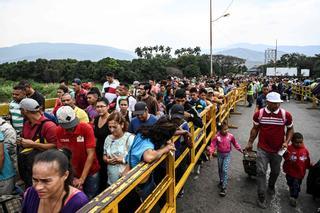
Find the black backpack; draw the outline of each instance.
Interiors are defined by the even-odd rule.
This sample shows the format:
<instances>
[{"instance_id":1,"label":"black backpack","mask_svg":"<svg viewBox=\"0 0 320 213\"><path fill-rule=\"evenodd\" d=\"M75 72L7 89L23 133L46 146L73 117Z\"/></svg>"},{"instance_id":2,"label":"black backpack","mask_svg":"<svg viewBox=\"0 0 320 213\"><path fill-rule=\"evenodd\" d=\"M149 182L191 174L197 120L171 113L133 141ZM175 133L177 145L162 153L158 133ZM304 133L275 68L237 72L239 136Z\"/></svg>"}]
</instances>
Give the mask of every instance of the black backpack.
<instances>
[{"instance_id":1,"label":"black backpack","mask_svg":"<svg viewBox=\"0 0 320 213\"><path fill-rule=\"evenodd\" d=\"M312 195L314 199L320 197L320 159L318 162L309 169L309 173L307 179L307 193Z\"/></svg>"}]
</instances>

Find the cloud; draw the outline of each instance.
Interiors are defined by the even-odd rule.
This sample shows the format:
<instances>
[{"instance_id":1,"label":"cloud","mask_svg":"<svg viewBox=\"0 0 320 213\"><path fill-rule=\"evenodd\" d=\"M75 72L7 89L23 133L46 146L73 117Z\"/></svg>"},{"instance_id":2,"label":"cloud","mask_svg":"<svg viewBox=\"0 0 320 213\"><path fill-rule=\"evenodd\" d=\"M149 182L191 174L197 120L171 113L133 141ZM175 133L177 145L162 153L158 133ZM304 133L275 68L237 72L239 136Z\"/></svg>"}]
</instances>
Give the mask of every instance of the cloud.
<instances>
[{"instance_id":1,"label":"cloud","mask_svg":"<svg viewBox=\"0 0 320 213\"><path fill-rule=\"evenodd\" d=\"M20 43L39 42L69 42L106 45L131 50L138 46L162 44L175 48L201 46L202 50L209 47L209 0L134 0L90 0L0 0L0 25L1 29L0 46L7 46ZM235 0L228 11L231 15L214 23L213 27L214 48L242 42L273 44L276 38L280 44L292 44L299 45L320 43L320 30L317 26L320 15L317 10L320 6L320 1L316 0L271 0L267 1L255 0ZM219 0L213 0L213 16L217 17L223 13L230 2Z\"/></svg>"}]
</instances>

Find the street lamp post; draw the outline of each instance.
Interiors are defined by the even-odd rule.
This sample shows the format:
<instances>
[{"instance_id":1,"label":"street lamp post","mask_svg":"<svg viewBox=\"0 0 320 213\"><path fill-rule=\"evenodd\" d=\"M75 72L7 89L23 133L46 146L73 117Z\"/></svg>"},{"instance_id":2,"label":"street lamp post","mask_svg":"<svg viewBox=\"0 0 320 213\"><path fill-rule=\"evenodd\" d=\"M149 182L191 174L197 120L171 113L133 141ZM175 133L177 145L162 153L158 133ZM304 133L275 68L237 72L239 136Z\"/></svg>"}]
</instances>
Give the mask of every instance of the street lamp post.
<instances>
[{"instance_id":1,"label":"street lamp post","mask_svg":"<svg viewBox=\"0 0 320 213\"><path fill-rule=\"evenodd\" d=\"M226 17L230 15L229 13L224 14L213 20L212 19L212 0L210 0L210 76L213 77L213 66L212 49L212 23L219 20L221 18Z\"/></svg>"}]
</instances>

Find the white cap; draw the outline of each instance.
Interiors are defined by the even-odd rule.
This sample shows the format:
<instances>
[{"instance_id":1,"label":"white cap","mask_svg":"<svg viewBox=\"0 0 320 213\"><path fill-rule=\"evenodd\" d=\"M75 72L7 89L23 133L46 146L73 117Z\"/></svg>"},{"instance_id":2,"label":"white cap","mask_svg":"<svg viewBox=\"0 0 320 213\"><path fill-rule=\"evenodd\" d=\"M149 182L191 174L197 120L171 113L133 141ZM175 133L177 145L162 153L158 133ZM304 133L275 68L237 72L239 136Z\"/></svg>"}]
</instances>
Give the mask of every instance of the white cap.
<instances>
[{"instance_id":1,"label":"white cap","mask_svg":"<svg viewBox=\"0 0 320 213\"><path fill-rule=\"evenodd\" d=\"M69 106L61 106L57 111L56 115L58 120L59 125L64 128L67 129L69 129L75 127L79 122L79 120L76 116L74 110Z\"/></svg>"},{"instance_id":2,"label":"white cap","mask_svg":"<svg viewBox=\"0 0 320 213\"><path fill-rule=\"evenodd\" d=\"M275 92L271 92L267 94L266 99L268 102L276 103L280 103L284 102L282 101L279 93Z\"/></svg>"}]
</instances>

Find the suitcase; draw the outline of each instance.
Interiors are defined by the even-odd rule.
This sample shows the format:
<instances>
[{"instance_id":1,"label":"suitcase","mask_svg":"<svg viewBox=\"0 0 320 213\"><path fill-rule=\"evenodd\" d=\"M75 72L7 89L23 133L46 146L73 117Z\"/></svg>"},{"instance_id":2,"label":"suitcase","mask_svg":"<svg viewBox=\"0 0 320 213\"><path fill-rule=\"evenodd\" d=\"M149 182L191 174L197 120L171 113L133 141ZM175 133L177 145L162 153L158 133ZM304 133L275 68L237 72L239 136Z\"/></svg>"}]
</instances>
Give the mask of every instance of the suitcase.
<instances>
[{"instance_id":1,"label":"suitcase","mask_svg":"<svg viewBox=\"0 0 320 213\"><path fill-rule=\"evenodd\" d=\"M248 177L255 176L256 176L257 172L256 171L256 164L257 152L255 151L248 151L244 150L243 153L243 164L245 173L246 173L250 176Z\"/></svg>"}]
</instances>

